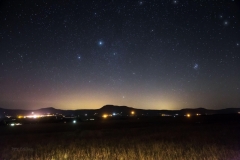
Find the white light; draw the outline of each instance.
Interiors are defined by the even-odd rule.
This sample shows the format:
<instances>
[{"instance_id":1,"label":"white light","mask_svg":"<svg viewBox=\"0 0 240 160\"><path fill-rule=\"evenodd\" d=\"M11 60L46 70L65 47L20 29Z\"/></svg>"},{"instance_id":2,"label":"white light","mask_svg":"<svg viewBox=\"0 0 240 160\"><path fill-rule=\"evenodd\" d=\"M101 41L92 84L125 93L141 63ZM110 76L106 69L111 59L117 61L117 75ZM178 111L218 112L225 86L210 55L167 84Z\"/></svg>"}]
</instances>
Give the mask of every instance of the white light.
<instances>
[{"instance_id":1,"label":"white light","mask_svg":"<svg viewBox=\"0 0 240 160\"><path fill-rule=\"evenodd\" d=\"M12 123L11 122L11 126L14 126L16 124Z\"/></svg>"},{"instance_id":2,"label":"white light","mask_svg":"<svg viewBox=\"0 0 240 160\"><path fill-rule=\"evenodd\" d=\"M73 120L73 123L76 123L76 120Z\"/></svg>"}]
</instances>

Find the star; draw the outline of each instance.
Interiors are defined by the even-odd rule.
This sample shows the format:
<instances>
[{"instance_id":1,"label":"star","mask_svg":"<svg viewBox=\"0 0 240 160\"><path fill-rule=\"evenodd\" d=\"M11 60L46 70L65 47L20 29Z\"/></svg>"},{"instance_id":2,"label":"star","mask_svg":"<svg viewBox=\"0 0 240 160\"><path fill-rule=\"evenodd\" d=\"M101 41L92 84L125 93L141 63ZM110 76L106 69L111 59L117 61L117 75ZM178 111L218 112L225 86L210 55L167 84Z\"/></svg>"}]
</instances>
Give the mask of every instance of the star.
<instances>
[{"instance_id":1,"label":"star","mask_svg":"<svg viewBox=\"0 0 240 160\"><path fill-rule=\"evenodd\" d=\"M193 68L196 70L200 67L199 66L197 63L195 63Z\"/></svg>"},{"instance_id":2,"label":"star","mask_svg":"<svg viewBox=\"0 0 240 160\"><path fill-rule=\"evenodd\" d=\"M228 21L224 21L224 24L225 26L229 24L229 22Z\"/></svg>"},{"instance_id":3,"label":"star","mask_svg":"<svg viewBox=\"0 0 240 160\"><path fill-rule=\"evenodd\" d=\"M101 47L103 45L103 41L99 41L98 43Z\"/></svg>"},{"instance_id":4,"label":"star","mask_svg":"<svg viewBox=\"0 0 240 160\"><path fill-rule=\"evenodd\" d=\"M81 57L80 56L77 57L80 61Z\"/></svg>"},{"instance_id":5,"label":"star","mask_svg":"<svg viewBox=\"0 0 240 160\"><path fill-rule=\"evenodd\" d=\"M176 4L179 2L176 0L174 0L173 3Z\"/></svg>"}]
</instances>

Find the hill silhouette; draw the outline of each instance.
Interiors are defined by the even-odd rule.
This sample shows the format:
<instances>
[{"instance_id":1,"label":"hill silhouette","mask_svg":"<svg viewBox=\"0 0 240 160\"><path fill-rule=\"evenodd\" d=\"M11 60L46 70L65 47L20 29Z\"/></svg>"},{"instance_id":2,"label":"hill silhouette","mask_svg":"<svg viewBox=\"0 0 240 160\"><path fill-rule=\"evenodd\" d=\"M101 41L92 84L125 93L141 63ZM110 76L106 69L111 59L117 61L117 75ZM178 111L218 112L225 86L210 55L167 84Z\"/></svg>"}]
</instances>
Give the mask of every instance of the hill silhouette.
<instances>
[{"instance_id":1,"label":"hill silhouette","mask_svg":"<svg viewBox=\"0 0 240 160\"><path fill-rule=\"evenodd\" d=\"M98 109L87 109L67 110L57 109L52 107L42 108L35 110L10 109L8 109L0 108L0 116L3 117L7 115L15 116L20 115L27 115L32 114L33 111L35 115L36 114L58 114L80 116L100 116L104 114L111 114L115 113L119 115L125 116L130 115L133 110L137 116L150 116L169 115L179 115L194 114L208 115L215 114L236 114L240 112L240 108L228 108L216 110L207 109L203 108L189 108L178 110L151 110L139 109L126 106L108 105L106 105Z\"/></svg>"}]
</instances>

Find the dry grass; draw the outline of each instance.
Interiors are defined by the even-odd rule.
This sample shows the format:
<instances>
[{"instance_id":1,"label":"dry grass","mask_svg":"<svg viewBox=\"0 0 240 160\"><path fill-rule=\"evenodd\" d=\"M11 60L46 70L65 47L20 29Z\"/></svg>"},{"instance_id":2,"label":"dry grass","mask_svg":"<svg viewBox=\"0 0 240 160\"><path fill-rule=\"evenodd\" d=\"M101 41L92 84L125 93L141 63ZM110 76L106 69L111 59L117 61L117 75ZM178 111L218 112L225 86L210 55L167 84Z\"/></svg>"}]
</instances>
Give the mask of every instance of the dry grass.
<instances>
[{"instance_id":1,"label":"dry grass","mask_svg":"<svg viewBox=\"0 0 240 160\"><path fill-rule=\"evenodd\" d=\"M239 126L210 126L195 127L197 126L171 126L137 129L130 129L124 130L120 129L104 130L90 130L71 132L56 133L23 135L5 135L0 138L1 146L0 152L2 153L0 159L19 159L38 160L36 159L63 160L67 159L72 160L99 160L103 159L116 160L129 160L133 159L144 160L162 160L160 159L168 160L177 159L181 160L190 159L195 160L204 159L208 160L235 159L240 159L240 145Z\"/></svg>"}]
</instances>

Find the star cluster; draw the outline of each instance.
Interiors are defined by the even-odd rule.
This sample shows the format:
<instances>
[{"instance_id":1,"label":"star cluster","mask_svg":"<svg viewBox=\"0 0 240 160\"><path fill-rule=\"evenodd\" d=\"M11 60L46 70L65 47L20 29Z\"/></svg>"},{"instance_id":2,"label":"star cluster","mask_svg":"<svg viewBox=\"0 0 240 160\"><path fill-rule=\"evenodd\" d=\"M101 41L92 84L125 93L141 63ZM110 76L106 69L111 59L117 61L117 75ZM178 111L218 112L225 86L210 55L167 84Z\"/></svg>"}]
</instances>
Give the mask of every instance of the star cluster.
<instances>
[{"instance_id":1,"label":"star cluster","mask_svg":"<svg viewBox=\"0 0 240 160\"><path fill-rule=\"evenodd\" d=\"M105 1L99 0L79 1L75 0L67 1L21 1L5 0L1 2L0 19L0 108L18 108L27 109L31 108L52 107L66 109L99 108L106 104L125 105L137 108L154 109L172 109L204 107L213 109L231 107L239 107L240 101L240 3L232 0L217 1L147 0L111 0Z\"/></svg>"}]
</instances>

